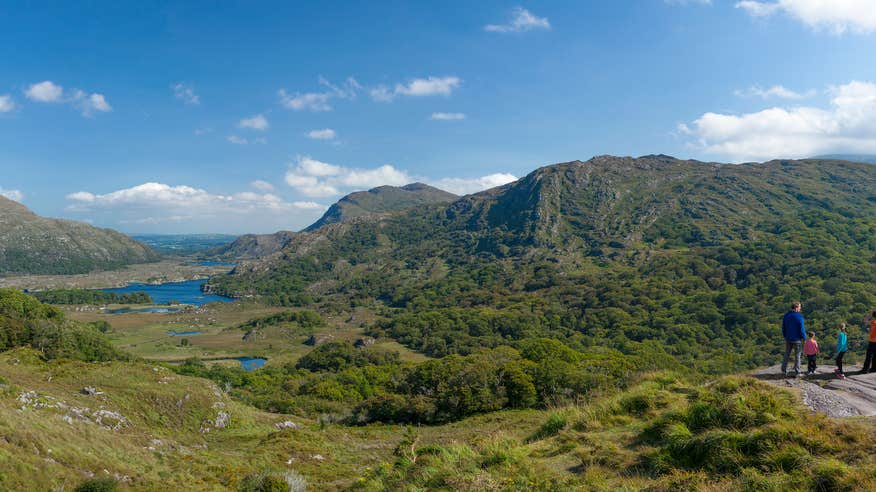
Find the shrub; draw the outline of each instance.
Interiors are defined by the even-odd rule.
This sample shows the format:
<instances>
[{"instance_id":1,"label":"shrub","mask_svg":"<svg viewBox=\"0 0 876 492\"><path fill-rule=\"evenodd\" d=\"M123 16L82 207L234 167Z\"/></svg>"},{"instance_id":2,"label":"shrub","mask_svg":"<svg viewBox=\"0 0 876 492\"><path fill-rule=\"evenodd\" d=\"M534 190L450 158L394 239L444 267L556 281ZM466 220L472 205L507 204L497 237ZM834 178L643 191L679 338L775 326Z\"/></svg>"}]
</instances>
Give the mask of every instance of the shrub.
<instances>
[{"instance_id":1,"label":"shrub","mask_svg":"<svg viewBox=\"0 0 876 492\"><path fill-rule=\"evenodd\" d=\"M238 492L301 492L305 491L307 486L306 479L294 470L293 470L283 473L261 472L249 474L242 480L238 486Z\"/></svg>"},{"instance_id":2,"label":"shrub","mask_svg":"<svg viewBox=\"0 0 876 492\"><path fill-rule=\"evenodd\" d=\"M99 478L94 478L88 479L79 484L74 490L74 492L112 492L116 491L118 487L118 483L115 479L108 477L103 477Z\"/></svg>"},{"instance_id":3,"label":"shrub","mask_svg":"<svg viewBox=\"0 0 876 492\"><path fill-rule=\"evenodd\" d=\"M553 412L548 418L534 434L526 440L530 442L542 439L556 435L566 427L567 423L567 416L561 412Z\"/></svg>"}]
</instances>

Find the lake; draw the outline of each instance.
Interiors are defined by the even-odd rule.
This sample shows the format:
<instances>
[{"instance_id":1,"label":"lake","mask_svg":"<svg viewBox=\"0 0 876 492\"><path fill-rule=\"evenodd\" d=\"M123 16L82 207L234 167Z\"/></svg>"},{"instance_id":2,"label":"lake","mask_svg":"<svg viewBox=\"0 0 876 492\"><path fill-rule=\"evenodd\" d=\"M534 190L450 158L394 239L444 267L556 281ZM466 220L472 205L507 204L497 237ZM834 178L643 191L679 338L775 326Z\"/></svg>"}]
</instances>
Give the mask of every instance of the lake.
<instances>
[{"instance_id":1,"label":"lake","mask_svg":"<svg viewBox=\"0 0 876 492\"><path fill-rule=\"evenodd\" d=\"M207 280L202 279L180 282L172 282L154 285L139 283L131 283L121 288L101 289L107 292L111 292L119 294L124 294L143 291L151 296L155 304L165 304L171 301L199 306L212 302L232 302L233 298L202 292L201 287Z\"/></svg>"},{"instance_id":2,"label":"lake","mask_svg":"<svg viewBox=\"0 0 876 492\"><path fill-rule=\"evenodd\" d=\"M261 368L266 364L267 360L263 358L243 357L239 357L235 359L238 360L245 371L249 371Z\"/></svg>"}]
</instances>

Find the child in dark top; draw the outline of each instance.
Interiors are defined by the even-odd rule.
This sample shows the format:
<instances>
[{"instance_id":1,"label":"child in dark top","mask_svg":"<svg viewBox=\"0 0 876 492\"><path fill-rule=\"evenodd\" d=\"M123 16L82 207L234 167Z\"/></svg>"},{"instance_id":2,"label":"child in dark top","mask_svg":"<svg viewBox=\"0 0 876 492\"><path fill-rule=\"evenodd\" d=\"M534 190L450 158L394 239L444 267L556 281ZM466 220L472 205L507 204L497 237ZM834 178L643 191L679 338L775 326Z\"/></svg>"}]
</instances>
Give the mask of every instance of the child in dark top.
<instances>
[{"instance_id":1,"label":"child in dark top","mask_svg":"<svg viewBox=\"0 0 876 492\"><path fill-rule=\"evenodd\" d=\"M808 340L804 344L803 350L808 362L808 369L807 374L810 375L814 374L816 370L816 358L819 352L818 344L815 338L814 332L810 331Z\"/></svg>"}]
</instances>

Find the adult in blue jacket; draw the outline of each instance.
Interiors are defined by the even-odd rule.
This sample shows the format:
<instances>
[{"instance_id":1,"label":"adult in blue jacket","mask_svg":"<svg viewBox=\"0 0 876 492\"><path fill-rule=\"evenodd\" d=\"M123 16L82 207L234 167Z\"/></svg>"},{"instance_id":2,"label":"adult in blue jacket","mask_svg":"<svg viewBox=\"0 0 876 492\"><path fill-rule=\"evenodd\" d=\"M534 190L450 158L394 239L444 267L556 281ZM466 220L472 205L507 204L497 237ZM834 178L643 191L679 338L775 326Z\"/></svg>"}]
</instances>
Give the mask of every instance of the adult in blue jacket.
<instances>
[{"instance_id":1,"label":"adult in blue jacket","mask_svg":"<svg viewBox=\"0 0 876 492\"><path fill-rule=\"evenodd\" d=\"M785 352L781 368L782 374L787 374L787 367L789 360L791 350L794 349L795 355L794 376L800 376L800 369L802 346L807 336L805 329L803 315L801 314L802 306L801 302L793 302L791 310L784 315L782 323L782 333L785 340Z\"/></svg>"}]
</instances>

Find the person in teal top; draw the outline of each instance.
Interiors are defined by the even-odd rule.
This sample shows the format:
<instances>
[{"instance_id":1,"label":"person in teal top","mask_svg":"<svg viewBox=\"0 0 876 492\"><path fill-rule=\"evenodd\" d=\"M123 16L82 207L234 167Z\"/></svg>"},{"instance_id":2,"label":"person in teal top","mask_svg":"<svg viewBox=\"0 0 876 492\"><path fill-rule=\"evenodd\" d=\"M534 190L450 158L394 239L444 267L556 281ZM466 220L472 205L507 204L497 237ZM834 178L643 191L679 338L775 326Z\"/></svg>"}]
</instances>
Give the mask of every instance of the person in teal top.
<instances>
[{"instance_id":1,"label":"person in teal top","mask_svg":"<svg viewBox=\"0 0 876 492\"><path fill-rule=\"evenodd\" d=\"M837 367L835 371L838 378L845 379L842 364L844 355L847 351L847 344L846 323L840 323L837 344L836 363Z\"/></svg>"}]
</instances>

